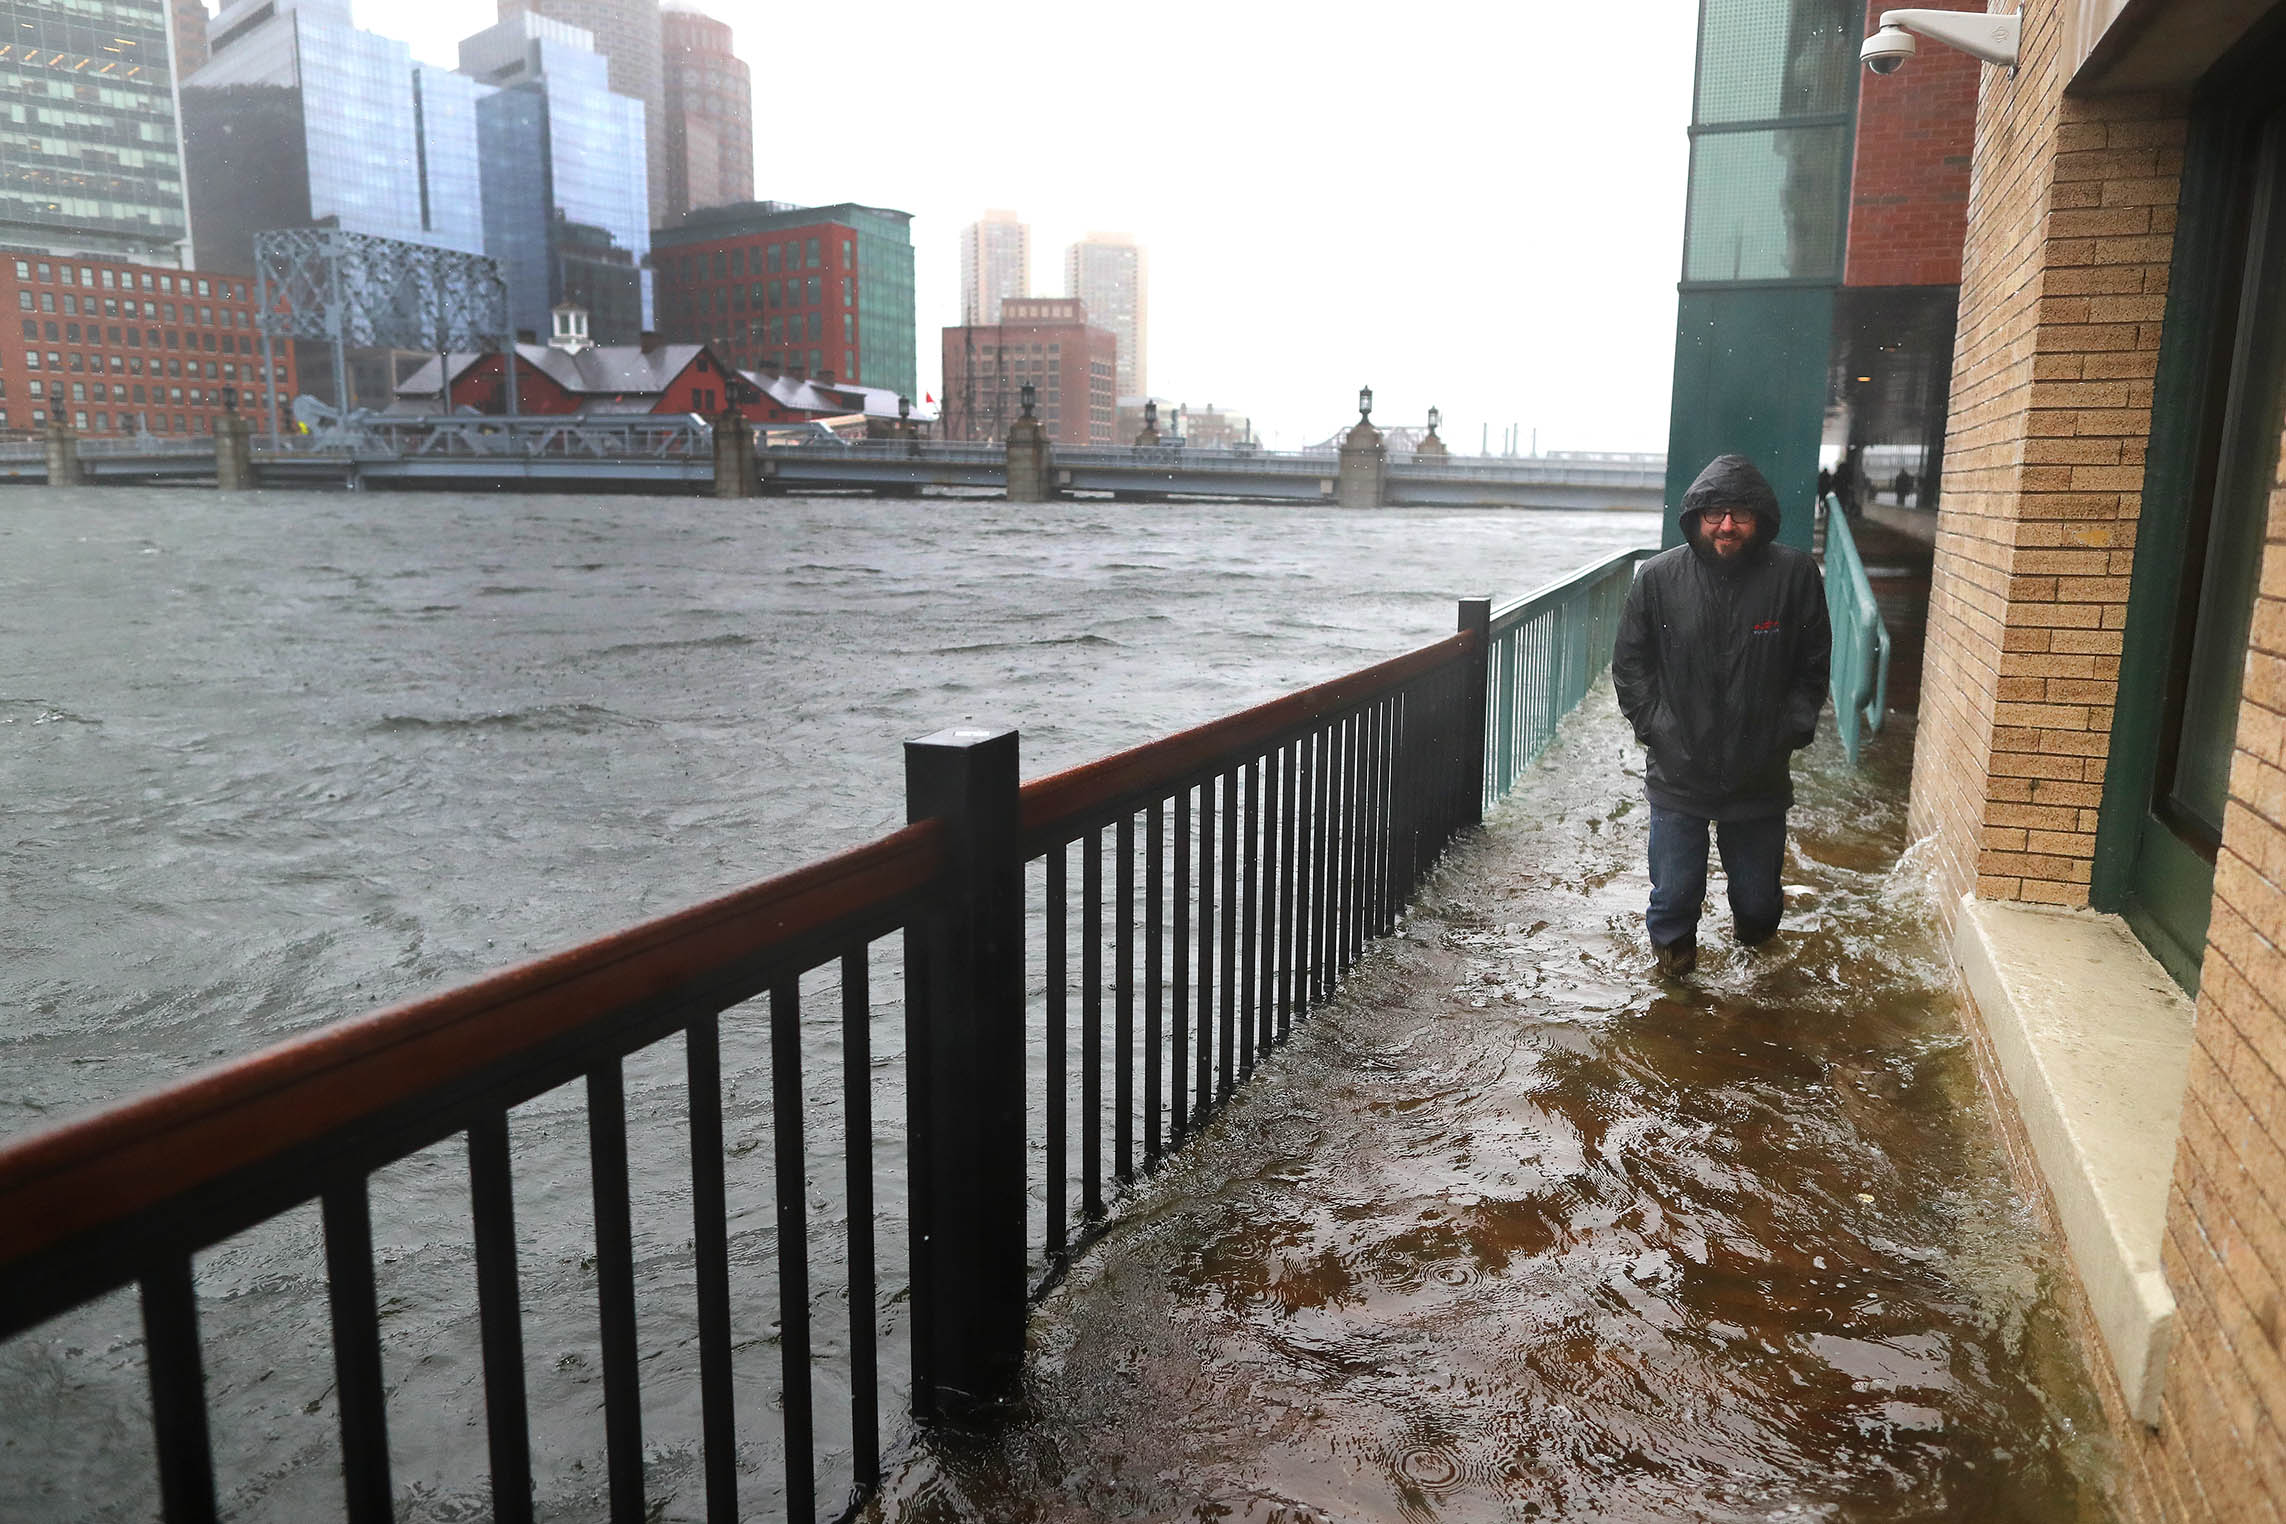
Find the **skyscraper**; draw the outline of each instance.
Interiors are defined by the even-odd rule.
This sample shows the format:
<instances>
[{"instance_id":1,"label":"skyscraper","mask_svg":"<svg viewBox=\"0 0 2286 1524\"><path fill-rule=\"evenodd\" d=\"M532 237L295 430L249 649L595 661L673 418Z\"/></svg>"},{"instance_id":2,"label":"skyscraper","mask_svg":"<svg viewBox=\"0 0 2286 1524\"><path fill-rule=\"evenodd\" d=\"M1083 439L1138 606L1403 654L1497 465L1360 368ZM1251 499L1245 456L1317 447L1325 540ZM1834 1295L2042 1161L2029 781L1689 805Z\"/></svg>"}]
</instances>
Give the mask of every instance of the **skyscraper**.
<instances>
[{"instance_id":1,"label":"skyscraper","mask_svg":"<svg viewBox=\"0 0 2286 1524\"><path fill-rule=\"evenodd\" d=\"M1117 395L1123 398L1147 395L1147 272L1144 252L1130 235L1119 233L1091 233L1066 251L1066 294L1080 299L1092 324L1111 331L1117 340Z\"/></svg>"},{"instance_id":2,"label":"skyscraper","mask_svg":"<svg viewBox=\"0 0 2286 1524\"><path fill-rule=\"evenodd\" d=\"M208 31L210 17L203 0L169 0L174 37L176 74L178 78L186 79L204 65L209 58Z\"/></svg>"},{"instance_id":3,"label":"skyscraper","mask_svg":"<svg viewBox=\"0 0 2286 1524\"><path fill-rule=\"evenodd\" d=\"M607 62L609 90L641 101L645 116L645 168L648 190L647 226L662 226L670 220L666 200L668 180L662 25L659 0L497 0L498 16L504 22L527 10L568 24L588 34L592 49Z\"/></svg>"},{"instance_id":4,"label":"skyscraper","mask_svg":"<svg viewBox=\"0 0 2286 1524\"><path fill-rule=\"evenodd\" d=\"M169 34L172 16L165 0L9 0L0 10L7 24L0 45L0 242L29 248L117 255L177 264L189 230Z\"/></svg>"},{"instance_id":5,"label":"skyscraper","mask_svg":"<svg viewBox=\"0 0 2286 1524\"><path fill-rule=\"evenodd\" d=\"M963 229L961 243L962 321L964 325L998 323L1003 300L1030 295L1030 228L1011 210L988 210L981 220Z\"/></svg>"},{"instance_id":6,"label":"skyscraper","mask_svg":"<svg viewBox=\"0 0 2286 1524\"><path fill-rule=\"evenodd\" d=\"M477 101L485 252L500 262L508 290L512 327L536 333L550 331L550 307L569 301L590 309L590 332L600 344L628 343L652 326L649 272L642 268L650 246L649 198L644 153L646 115L641 101L609 89L607 67L581 28L522 10L459 45L461 71L494 88Z\"/></svg>"},{"instance_id":7,"label":"skyscraper","mask_svg":"<svg viewBox=\"0 0 2286 1524\"><path fill-rule=\"evenodd\" d=\"M191 209L202 260L213 269L251 272L254 234L331 220L347 230L475 253L484 250L479 194L475 82L412 60L408 45L352 26L348 0L237 0L216 17L210 32L211 59L181 90Z\"/></svg>"},{"instance_id":8,"label":"skyscraper","mask_svg":"<svg viewBox=\"0 0 2286 1524\"><path fill-rule=\"evenodd\" d=\"M733 54L731 27L691 7L686 0L673 0L661 13L664 50L665 213L654 224L662 227L692 208L737 204L753 199L753 147L750 74L747 65Z\"/></svg>"}]
</instances>

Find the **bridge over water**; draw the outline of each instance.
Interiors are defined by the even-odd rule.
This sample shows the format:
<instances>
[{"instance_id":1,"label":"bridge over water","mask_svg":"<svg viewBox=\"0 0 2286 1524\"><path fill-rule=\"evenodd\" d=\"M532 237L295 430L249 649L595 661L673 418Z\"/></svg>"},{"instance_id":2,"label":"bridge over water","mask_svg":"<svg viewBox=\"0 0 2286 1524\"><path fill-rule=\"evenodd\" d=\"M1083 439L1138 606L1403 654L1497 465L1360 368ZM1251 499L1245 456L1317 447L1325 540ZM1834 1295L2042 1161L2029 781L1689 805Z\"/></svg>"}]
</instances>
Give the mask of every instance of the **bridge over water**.
<instances>
[{"instance_id":1,"label":"bridge over water","mask_svg":"<svg viewBox=\"0 0 2286 1524\"><path fill-rule=\"evenodd\" d=\"M309 436L254 436L247 459L253 484L268 487L708 493L717 490L715 429L697 417L640 415L626 418L368 418ZM1556 509L1658 509L1664 493L1663 465L1646 457L1509 458L1419 455L1389 460L1384 495L1386 506L1489 506ZM1317 503L1335 500L1338 461L1331 453L1212 450L1159 447L1056 448L1052 465L1057 490L1143 499L1179 497ZM762 492L914 493L941 490L1006 492L1007 452L999 445L890 440L772 446L755 451ZM215 439L77 440L74 451L80 477L95 484L213 482L218 467ZM33 441L0 444L0 483L49 481L53 449Z\"/></svg>"}]
</instances>

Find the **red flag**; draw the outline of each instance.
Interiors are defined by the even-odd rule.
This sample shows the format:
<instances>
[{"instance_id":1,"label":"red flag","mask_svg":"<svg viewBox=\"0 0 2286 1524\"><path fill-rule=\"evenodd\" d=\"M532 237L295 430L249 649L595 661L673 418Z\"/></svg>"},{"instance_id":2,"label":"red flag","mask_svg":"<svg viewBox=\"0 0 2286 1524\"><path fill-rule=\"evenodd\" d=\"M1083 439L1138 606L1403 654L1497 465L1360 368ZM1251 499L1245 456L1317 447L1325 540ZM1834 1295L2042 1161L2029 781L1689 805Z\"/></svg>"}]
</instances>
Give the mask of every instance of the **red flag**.
<instances>
[{"instance_id":1,"label":"red flag","mask_svg":"<svg viewBox=\"0 0 2286 1524\"><path fill-rule=\"evenodd\" d=\"M933 403L934 400L933 395L924 393L924 403Z\"/></svg>"}]
</instances>

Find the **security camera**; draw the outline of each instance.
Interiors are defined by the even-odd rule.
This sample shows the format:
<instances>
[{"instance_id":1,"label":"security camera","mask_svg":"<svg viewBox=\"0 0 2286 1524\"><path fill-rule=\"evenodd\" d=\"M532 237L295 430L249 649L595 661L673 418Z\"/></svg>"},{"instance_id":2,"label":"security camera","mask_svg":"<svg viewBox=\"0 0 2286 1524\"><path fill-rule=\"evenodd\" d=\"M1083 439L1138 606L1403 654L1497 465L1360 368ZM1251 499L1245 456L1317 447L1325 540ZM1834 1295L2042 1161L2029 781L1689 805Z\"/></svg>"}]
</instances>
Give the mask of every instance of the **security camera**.
<instances>
[{"instance_id":1,"label":"security camera","mask_svg":"<svg viewBox=\"0 0 2286 1524\"><path fill-rule=\"evenodd\" d=\"M2014 70L2017 64L2021 33L2021 14L1998 15L1985 13L1926 9L1882 11L1876 31L1861 45L1860 58L1871 72L1885 76L1897 72L1917 51L1916 35L1968 53L1982 61Z\"/></svg>"},{"instance_id":2,"label":"security camera","mask_svg":"<svg viewBox=\"0 0 2286 1524\"><path fill-rule=\"evenodd\" d=\"M1865 40L1861 47L1860 56L1866 67L1876 75L1890 75L1900 70L1917 51L1916 39L1901 27L1885 25Z\"/></svg>"}]
</instances>

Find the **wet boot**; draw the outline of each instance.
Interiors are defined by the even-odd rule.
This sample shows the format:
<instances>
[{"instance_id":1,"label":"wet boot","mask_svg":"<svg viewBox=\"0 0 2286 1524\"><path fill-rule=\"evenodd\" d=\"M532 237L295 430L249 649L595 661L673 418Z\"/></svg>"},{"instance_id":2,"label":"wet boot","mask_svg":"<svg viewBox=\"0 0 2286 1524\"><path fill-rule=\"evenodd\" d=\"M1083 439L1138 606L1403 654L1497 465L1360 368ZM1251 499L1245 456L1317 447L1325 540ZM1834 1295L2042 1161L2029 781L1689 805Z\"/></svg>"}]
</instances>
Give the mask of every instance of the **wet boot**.
<instances>
[{"instance_id":1,"label":"wet boot","mask_svg":"<svg viewBox=\"0 0 2286 1524\"><path fill-rule=\"evenodd\" d=\"M1770 940L1778 930L1778 922L1740 921L1734 924L1734 937L1740 945L1749 948L1759 947Z\"/></svg>"},{"instance_id":2,"label":"wet boot","mask_svg":"<svg viewBox=\"0 0 2286 1524\"><path fill-rule=\"evenodd\" d=\"M1697 958L1695 934L1688 934L1668 944L1654 944L1655 959L1660 973L1668 978L1681 978L1695 970Z\"/></svg>"}]
</instances>

